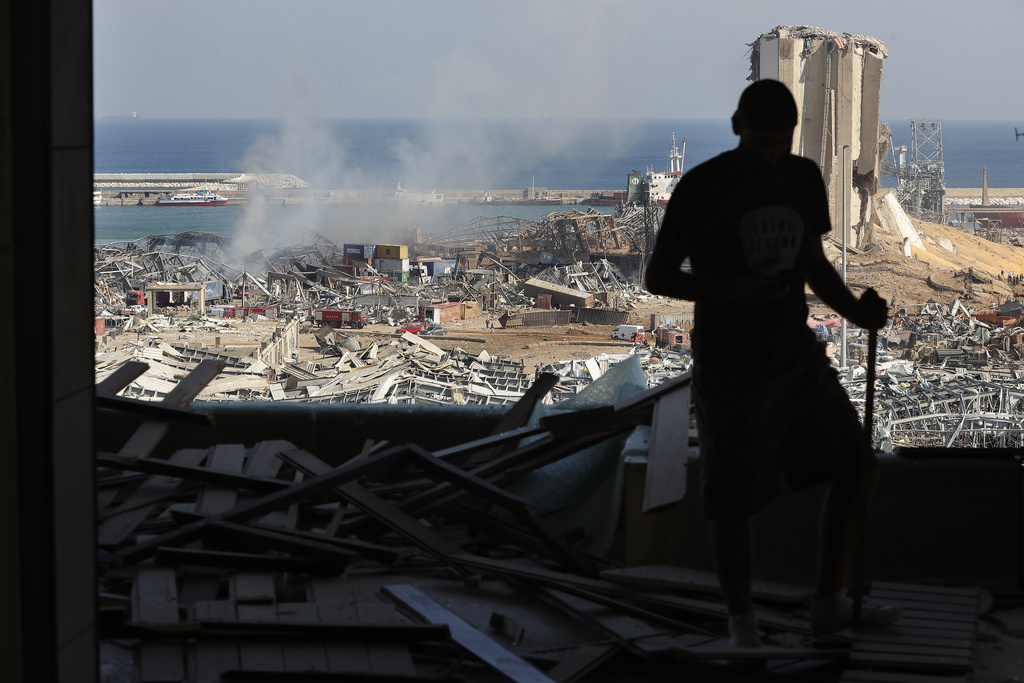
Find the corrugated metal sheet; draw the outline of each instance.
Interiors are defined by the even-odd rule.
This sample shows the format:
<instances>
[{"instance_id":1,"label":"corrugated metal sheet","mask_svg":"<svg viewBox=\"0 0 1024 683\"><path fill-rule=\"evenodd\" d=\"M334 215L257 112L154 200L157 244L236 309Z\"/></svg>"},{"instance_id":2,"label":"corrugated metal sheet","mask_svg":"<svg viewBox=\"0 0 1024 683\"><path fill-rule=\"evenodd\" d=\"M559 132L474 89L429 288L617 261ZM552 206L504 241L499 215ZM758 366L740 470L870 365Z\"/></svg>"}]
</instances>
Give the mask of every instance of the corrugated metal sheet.
<instances>
[{"instance_id":1,"label":"corrugated metal sheet","mask_svg":"<svg viewBox=\"0 0 1024 683\"><path fill-rule=\"evenodd\" d=\"M585 322L593 324L606 325L618 325L625 324L628 319L628 312L608 309L578 308L573 310L573 322Z\"/></svg>"},{"instance_id":2,"label":"corrugated metal sheet","mask_svg":"<svg viewBox=\"0 0 1024 683\"><path fill-rule=\"evenodd\" d=\"M542 326L567 325L570 321L571 315L571 311L567 310L556 310L546 311L541 310L537 311L527 311L518 316L523 326Z\"/></svg>"}]
</instances>

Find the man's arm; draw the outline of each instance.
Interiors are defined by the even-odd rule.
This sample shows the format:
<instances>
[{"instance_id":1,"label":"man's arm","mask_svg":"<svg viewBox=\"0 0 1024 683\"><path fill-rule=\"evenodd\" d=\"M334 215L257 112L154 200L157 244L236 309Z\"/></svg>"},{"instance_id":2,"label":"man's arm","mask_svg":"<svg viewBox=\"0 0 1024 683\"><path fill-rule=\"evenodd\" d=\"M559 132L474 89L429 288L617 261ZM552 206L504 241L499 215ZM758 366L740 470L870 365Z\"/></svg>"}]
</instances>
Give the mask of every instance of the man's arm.
<instances>
[{"instance_id":1,"label":"man's arm","mask_svg":"<svg viewBox=\"0 0 1024 683\"><path fill-rule=\"evenodd\" d=\"M872 289L867 289L859 300L849 290L825 255L821 240L816 236L808 236L805 240L805 254L808 283L815 294L840 315L864 329L879 329L886 324L888 313L888 304Z\"/></svg>"},{"instance_id":2,"label":"man's arm","mask_svg":"<svg viewBox=\"0 0 1024 683\"><path fill-rule=\"evenodd\" d=\"M668 224L671 212L667 212L662 232L660 232L646 269L645 286L650 293L698 302L744 302L752 304L763 303L782 296L790 291L790 286L781 284L773 279L753 273L738 276L712 277L700 277L678 270L688 255L684 248L674 244L664 235L664 226Z\"/></svg>"}]
</instances>

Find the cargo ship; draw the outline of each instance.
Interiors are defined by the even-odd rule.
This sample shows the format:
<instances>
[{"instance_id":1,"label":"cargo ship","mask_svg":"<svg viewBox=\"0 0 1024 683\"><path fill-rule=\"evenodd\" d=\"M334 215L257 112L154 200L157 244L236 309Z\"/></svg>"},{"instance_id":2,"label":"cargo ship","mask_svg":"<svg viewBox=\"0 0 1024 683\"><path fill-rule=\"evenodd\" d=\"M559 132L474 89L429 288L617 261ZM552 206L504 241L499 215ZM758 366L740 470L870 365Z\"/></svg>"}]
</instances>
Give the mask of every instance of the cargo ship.
<instances>
[{"instance_id":1,"label":"cargo ship","mask_svg":"<svg viewBox=\"0 0 1024 683\"><path fill-rule=\"evenodd\" d=\"M672 193L683 174L683 164L686 139L682 139L682 152L677 146L674 132L672 135L672 142L669 157L669 169L664 172L655 172L649 168L645 174L635 171L628 174L626 195L625 199L627 204L639 204L643 202L643 190L644 186L648 187L651 202L662 206L667 205Z\"/></svg>"},{"instance_id":2,"label":"cargo ship","mask_svg":"<svg viewBox=\"0 0 1024 683\"><path fill-rule=\"evenodd\" d=\"M672 142L669 157L669 170L658 174L648 169L647 178L650 189L650 196L652 201L656 201L660 205L666 205L669 200L674 189L682 175L686 138L682 139L682 152L676 145L675 133L672 132Z\"/></svg>"},{"instance_id":3,"label":"cargo ship","mask_svg":"<svg viewBox=\"0 0 1024 683\"><path fill-rule=\"evenodd\" d=\"M221 206L227 204L228 198L215 193L209 190L199 190L193 193L174 193L168 198L156 200L156 206Z\"/></svg>"},{"instance_id":4,"label":"cargo ship","mask_svg":"<svg viewBox=\"0 0 1024 683\"><path fill-rule=\"evenodd\" d=\"M982 201L981 205L970 205L970 209L976 221L988 220L993 221L1001 221L1002 227L1014 229L1024 229L1024 212L1013 211L1011 207L1002 207L989 204L987 181L987 166L983 166Z\"/></svg>"}]
</instances>

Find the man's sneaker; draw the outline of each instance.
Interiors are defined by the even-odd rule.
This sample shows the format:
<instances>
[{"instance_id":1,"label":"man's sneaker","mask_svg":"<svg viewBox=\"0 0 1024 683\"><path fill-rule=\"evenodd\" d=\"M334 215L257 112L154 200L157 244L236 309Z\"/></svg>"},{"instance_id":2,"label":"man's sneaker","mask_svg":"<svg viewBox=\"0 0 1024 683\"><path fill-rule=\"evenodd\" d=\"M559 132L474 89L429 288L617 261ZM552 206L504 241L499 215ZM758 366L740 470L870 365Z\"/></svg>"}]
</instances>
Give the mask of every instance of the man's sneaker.
<instances>
[{"instance_id":1,"label":"man's sneaker","mask_svg":"<svg viewBox=\"0 0 1024 683\"><path fill-rule=\"evenodd\" d=\"M758 630L757 618L753 612L738 614L730 614L728 620L729 633L730 635L729 646L736 648L757 648L761 646Z\"/></svg>"},{"instance_id":2,"label":"man's sneaker","mask_svg":"<svg viewBox=\"0 0 1024 683\"><path fill-rule=\"evenodd\" d=\"M811 630L814 635L833 633L851 627L853 617L853 600L842 591L832 595L815 595L812 600L811 619ZM863 602L861 603L860 627L868 628L888 626L898 620L902 615L902 607L889 605L885 606L873 605Z\"/></svg>"}]
</instances>

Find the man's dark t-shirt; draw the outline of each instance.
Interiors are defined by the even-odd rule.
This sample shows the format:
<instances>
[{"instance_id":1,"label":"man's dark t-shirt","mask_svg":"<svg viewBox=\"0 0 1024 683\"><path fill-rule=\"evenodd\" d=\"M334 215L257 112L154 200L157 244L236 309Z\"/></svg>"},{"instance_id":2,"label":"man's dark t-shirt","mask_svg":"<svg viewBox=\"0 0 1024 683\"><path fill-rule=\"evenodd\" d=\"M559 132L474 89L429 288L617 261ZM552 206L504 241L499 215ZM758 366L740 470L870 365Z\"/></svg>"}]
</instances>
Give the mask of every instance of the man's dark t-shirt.
<instances>
[{"instance_id":1,"label":"man's dark t-shirt","mask_svg":"<svg viewBox=\"0 0 1024 683\"><path fill-rule=\"evenodd\" d=\"M786 365L814 352L815 336L806 323L808 312L804 293L805 273L803 250L805 239L815 239L831 229L825 190L818 166L806 158L789 154L776 168L766 169L753 163L738 149L720 155L692 169L679 181L667 208L659 238L686 250L695 277L729 277L757 272L791 286L786 296L761 304L696 302L693 349L697 363L723 370L760 366L767 372L786 372Z\"/></svg>"}]
</instances>

